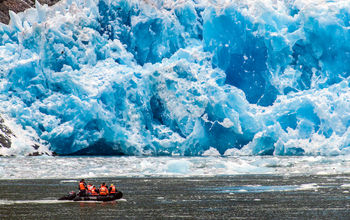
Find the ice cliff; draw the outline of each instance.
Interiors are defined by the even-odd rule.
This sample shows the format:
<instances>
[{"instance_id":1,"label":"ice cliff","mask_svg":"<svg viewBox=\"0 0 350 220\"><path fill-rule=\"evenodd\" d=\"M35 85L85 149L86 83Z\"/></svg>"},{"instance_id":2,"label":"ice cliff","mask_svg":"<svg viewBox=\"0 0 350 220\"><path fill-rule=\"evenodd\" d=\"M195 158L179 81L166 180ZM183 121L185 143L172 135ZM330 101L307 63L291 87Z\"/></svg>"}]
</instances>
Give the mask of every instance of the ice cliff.
<instances>
[{"instance_id":1,"label":"ice cliff","mask_svg":"<svg viewBox=\"0 0 350 220\"><path fill-rule=\"evenodd\" d=\"M346 0L331 1L327 0L248 0L226 1L222 0L202 1L150 0L146 1L126 0L64 0L51 7L36 3L36 7L17 14L10 12L10 25L0 24L0 112L11 120L27 134L57 154L116 154L139 155L205 155L209 152L216 152L222 155L334 155L350 153L350 94L349 85L350 63L350 2Z\"/></svg>"}]
</instances>

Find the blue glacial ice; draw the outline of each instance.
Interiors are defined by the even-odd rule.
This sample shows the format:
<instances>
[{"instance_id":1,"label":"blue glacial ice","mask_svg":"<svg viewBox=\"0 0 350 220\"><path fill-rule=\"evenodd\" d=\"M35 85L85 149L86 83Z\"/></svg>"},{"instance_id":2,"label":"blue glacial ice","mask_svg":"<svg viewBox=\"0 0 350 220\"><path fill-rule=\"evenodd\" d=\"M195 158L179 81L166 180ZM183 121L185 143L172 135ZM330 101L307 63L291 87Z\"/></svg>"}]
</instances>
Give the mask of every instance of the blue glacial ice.
<instances>
[{"instance_id":1,"label":"blue glacial ice","mask_svg":"<svg viewBox=\"0 0 350 220\"><path fill-rule=\"evenodd\" d=\"M346 0L331 1L325 0L317 4L310 0L286 0L282 1L266 0L167 1L151 0L147 1L127 0L64 0L52 7L36 3L36 7L17 14L10 12L11 21L9 25L0 24L0 112L22 129L17 135L25 134L40 142L45 147L59 154L189 155L337 155L350 153L350 92L349 88L350 62L350 2ZM15 146L15 154L21 154L20 148L27 144L22 142ZM0 154L8 154L0 147Z\"/></svg>"}]
</instances>

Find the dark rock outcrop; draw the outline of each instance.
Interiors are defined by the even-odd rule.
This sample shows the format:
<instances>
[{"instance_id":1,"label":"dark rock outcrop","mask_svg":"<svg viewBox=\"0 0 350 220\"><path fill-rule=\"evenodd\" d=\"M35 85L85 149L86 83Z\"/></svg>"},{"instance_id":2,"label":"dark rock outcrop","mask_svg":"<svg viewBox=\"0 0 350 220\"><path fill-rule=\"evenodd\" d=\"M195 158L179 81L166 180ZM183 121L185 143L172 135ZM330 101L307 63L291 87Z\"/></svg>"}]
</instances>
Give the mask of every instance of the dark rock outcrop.
<instances>
[{"instance_id":1,"label":"dark rock outcrop","mask_svg":"<svg viewBox=\"0 0 350 220\"><path fill-rule=\"evenodd\" d=\"M5 125L5 123L4 119L0 116L0 149L1 147L10 148L11 146L11 136L15 136L11 130Z\"/></svg>"},{"instance_id":2,"label":"dark rock outcrop","mask_svg":"<svg viewBox=\"0 0 350 220\"><path fill-rule=\"evenodd\" d=\"M15 133L6 123L8 123L0 116L0 157L3 156L13 156L14 151L11 149L14 147L16 148L15 144L16 140L19 136L24 135L23 133L17 133L17 136ZM48 155L52 155L52 153L42 145L41 145L39 140L38 140L33 139L28 141L28 148L24 149L27 153L22 155L33 156L39 156L44 154ZM21 139L25 141L27 139ZM31 151L30 147L32 147Z\"/></svg>"},{"instance_id":3,"label":"dark rock outcrop","mask_svg":"<svg viewBox=\"0 0 350 220\"><path fill-rule=\"evenodd\" d=\"M9 23L9 18L10 20L9 14L9 10L11 10L17 13L20 12L21 12L28 8L36 6L35 5L35 0L0 0L0 22L7 24ZM50 6L58 2L60 0L37 0L42 4L47 4Z\"/></svg>"}]
</instances>

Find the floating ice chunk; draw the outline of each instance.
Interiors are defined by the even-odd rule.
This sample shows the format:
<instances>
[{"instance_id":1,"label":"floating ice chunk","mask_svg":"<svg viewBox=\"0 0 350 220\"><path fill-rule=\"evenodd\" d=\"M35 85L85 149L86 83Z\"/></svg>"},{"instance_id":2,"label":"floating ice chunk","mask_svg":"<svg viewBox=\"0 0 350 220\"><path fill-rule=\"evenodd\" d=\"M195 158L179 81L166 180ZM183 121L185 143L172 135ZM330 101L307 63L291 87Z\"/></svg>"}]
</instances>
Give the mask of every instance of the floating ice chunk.
<instances>
[{"instance_id":1,"label":"floating ice chunk","mask_svg":"<svg viewBox=\"0 0 350 220\"><path fill-rule=\"evenodd\" d=\"M344 188L350 188L350 184L343 184L339 187Z\"/></svg>"},{"instance_id":2,"label":"floating ice chunk","mask_svg":"<svg viewBox=\"0 0 350 220\"><path fill-rule=\"evenodd\" d=\"M304 184L300 185L298 189L296 190L314 190L320 187L321 186L319 186L315 183L311 183L307 184Z\"/></svg>"},{"instance_id":3,"label":"floating ice chunk","mask_svg":"<svg viewBox=\"0 0 350 220\"><path fill-rule=\"evenodd\" d=\"M172 160L167 163L167 172L181 174L188 174L189 172L190 167L190 163L186 160Z\"/></svg>"},{"instance_id":4,"label":"floating ice chunk","mask_svg":"<svg viewBox=\"0 0 350 220\"><path fill-rule=\"evenodd\" d=\"M217 150L217 149L211 147L203 153L202 156L220 156L220 154Z\"/></svg>"}]
</instances>

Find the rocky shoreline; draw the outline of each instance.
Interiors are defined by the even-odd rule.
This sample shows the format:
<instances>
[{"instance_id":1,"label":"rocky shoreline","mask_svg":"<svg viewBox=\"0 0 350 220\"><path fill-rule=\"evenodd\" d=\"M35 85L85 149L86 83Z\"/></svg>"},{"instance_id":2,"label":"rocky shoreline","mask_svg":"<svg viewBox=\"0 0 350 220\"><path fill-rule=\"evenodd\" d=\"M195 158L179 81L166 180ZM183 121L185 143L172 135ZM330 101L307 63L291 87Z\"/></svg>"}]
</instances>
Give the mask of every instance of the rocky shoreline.
<instances>
[{"instance_id":1,"label":"rocky shoreline","mask_svg":"<svg viewBox=\"0 0 350 220\"><path fill-rule=\"evenodd\" d=\"M9 10L13 11L16 13L21 12L28 8L33 7L35 7L35 0L0 0L0 22L5 23L3 24L8 24L10 20L9 14ZM41 4L47 4L50 6L58 2L60 0L39 0L37 1Z\"/></svg>"}]
</instances>

